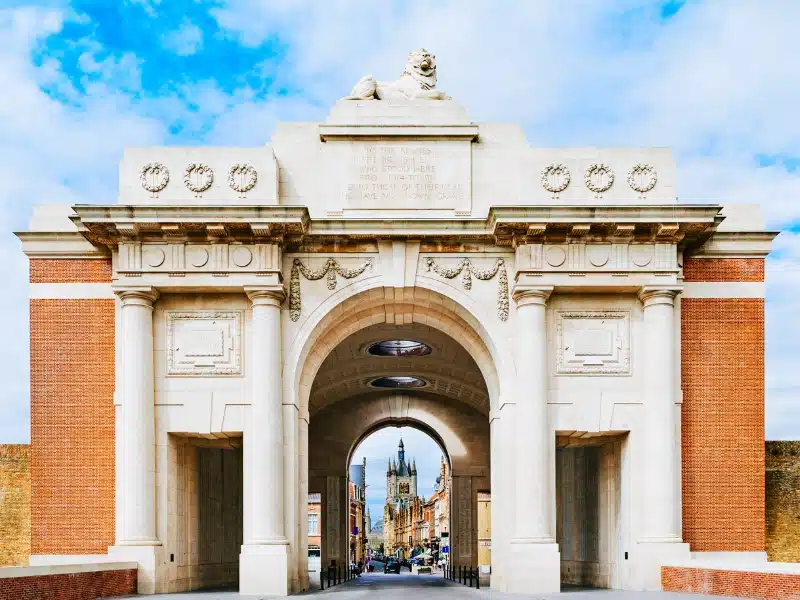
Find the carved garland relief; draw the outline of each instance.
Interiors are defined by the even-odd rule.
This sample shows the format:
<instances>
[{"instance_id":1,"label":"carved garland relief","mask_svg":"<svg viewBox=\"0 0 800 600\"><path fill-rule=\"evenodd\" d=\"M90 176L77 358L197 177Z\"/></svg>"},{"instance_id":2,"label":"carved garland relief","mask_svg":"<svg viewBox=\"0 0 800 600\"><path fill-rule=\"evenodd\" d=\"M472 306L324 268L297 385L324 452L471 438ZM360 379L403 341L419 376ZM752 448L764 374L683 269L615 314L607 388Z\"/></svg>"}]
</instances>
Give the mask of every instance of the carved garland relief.
<instances>
[{"instance_id":1,"label":"carved garland relief","mask_svg":"<svg viewBox=\"0 0 800 600\"><path fill-rule=\"evenodd\" d=\"M614 173L610 166L600 163L592 163L586 170L584 176L584 181L587 188L595 193L599 194L610 189L614 181Z\"/></svg>"},{"instance_id":2,"label":"carved garland relief","mask_svg":"<svg viewBox=\"0 0 800 600\"><path fill-rule=\"evenodd\" d=\"M186 168L184 172L184 182L186 186L190 191L194 192L196 197L200 197L202 193L210 188L214 180L214 172L208 165L200 163L191 163Z\"/></svg>"},{"instance_id":3,"label":"carved garland relief","mask_svg":"<svg viewBox=\"0 0 800 600\"><path fill-rule=\"evenodd\" d=\"M503 258L498 259L492 269L478 270L468 258L461 259L455 268L446 268L437 264L433 258L426 258L427 271L432 271L445 278L452 279L461 274L463 289L471 290L473 276L480 280L486 281L498 276L497 311L500 321L507 321L509 312L509 303L508 280Z\"/></svg>"},{"instance_id":4,"label":"carved garland relief","mask_svg":"<svg viewBox=\"0 0 800 600\"><path fill-rule=\"evenodd\" d=\"M639 163L633 166L628 173L627 178L627 182L632 189L641 193L645 193L653 189L657 181L657 173L655 169L652 165Z\"/></svg>"},{"instance_id":5,"label":"carved garland relief","mask_svg":"<svg viewBox=\"0 0 800 600\"><path fill-rule=\"evenodd\" d=\"M321 268L315 270L308 267L297 257L293 262L290 278L289 295L290 317L293 322L298 320L302 311L300 277L301 273L307 279L313 281L326 277L326 283L328 290L334 291L337 286L337 275L347 279L352 279L360 275L373 264L371 258L366 259L362 265L354 269L347 269L343 267L333 258L329 258Z\"/></svg>"},{"instance_id":6,"label":"carved garland relief","mask_svg":"<svg viewBox=\"0 0 800 600\"><path fill-rule=\"evenodd\" d=\"M157 198L159 192L165 189L169 183L170 177L169 169L160 162L149 162L140 169L140 182L143 188L151 193L151 197ZM195 193L196 197L200 197L202 193L210 189L214 181L214 171L209 165L201 163L189 163L184 172L184 183L189 190ZM229 187L240 194L240 198L244 198L247 192L253 189L257 182L258 176L257 170L251 165L246 163L236 163L229 168L227 180Z\"/></svg>"}]
</instances>

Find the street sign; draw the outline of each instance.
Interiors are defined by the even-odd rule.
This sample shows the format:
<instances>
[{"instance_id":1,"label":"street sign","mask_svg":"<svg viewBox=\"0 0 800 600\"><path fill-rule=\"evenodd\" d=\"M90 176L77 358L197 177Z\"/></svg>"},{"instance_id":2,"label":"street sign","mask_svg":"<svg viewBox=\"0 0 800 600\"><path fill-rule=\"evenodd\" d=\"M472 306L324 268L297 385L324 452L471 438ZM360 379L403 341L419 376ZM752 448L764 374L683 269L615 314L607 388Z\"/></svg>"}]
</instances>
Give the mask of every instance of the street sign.
<instances>
[{"instance_id":1,"label":"street sign","mask_svg":"<svg viewBox=\"0 0 800 600\"><path fill-rule=\"evenodd\" d=\"M446 554L449 553L449 546L444 546L441 551L441 552Z\"/></svg>"}]
</instances>

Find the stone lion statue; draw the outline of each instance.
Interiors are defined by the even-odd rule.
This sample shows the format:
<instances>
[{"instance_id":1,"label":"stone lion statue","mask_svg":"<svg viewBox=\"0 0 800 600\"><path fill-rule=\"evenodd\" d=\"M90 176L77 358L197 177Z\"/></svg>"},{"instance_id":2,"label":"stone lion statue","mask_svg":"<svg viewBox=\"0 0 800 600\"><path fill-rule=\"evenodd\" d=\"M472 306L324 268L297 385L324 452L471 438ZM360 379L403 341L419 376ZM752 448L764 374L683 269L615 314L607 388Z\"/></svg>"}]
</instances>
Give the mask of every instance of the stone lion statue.
<instances>
[{"instance_id":1,"label":"stone lion statue","mask_svg":"<svg viewBox=\"0 0 800 600\"><path fill-rule=\"evenodd\" d=\"M347 100L419 100L423 99L438 100L447 100L451 97L439 90L435 89L437 78L435 56L424 49L418 49L409 53L405 68L398 80L390 83L379 83L370 75L362 77L353 88L350 95L343 99Z\"/></svg>"}]
</instances>

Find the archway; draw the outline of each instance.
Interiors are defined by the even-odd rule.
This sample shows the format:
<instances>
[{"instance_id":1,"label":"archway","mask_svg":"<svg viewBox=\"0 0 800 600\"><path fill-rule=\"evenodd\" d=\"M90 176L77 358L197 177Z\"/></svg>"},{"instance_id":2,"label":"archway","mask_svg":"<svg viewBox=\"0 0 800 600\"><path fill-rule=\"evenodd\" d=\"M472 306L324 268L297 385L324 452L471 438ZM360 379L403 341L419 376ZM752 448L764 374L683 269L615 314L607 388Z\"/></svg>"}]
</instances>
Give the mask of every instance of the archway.
<instances>
[{"instance_id":1,"label":"archway","mask_svg":"<svg viewBox=\"0 0 800 600\"><path fill-rule=\"evenodd\" d=\"M446 449L436 434L423 426L386 424L370 430L354 447L348 466L348 489L350 500L348 526L350 561L369 573L386 574L385 567L391 560L398 572L415 569L439 574L449 555L450 517L451 463Z\"/></svg>"},{"instance_id":2,"label":"archway","mask_svg":"<svg viewBox=\"0 0 800 600\"><path fill-rule=\"evenodd\" d=\"M309 494L321 494L321 564L342 563L348 556L342 509L346 501L348 462L357 443L374 430L391 425L410 425L433 433L446 449L452 471L452 507L450 542L454 562L465 566L478 567L477 496L489 497L491 486L490 414L502 391L495 360L497 352L491 332L463 306L435 291L418 288L382 288L359 292L315 315L303 327L305 344L297 343L290 353L300 359L296 372L286 374L295 377L297 400L308 419L307 432L298 433L301 446L299 471L309 477L300 477L299 510L306 510ZM377 356L369 348L380 342L405 340L423 344L431 350L425 355ZM298 545L304 564L307 533L304 528ZM400 380L395 389L380 387L380 379Z\"/></svg>"}]
</instances>

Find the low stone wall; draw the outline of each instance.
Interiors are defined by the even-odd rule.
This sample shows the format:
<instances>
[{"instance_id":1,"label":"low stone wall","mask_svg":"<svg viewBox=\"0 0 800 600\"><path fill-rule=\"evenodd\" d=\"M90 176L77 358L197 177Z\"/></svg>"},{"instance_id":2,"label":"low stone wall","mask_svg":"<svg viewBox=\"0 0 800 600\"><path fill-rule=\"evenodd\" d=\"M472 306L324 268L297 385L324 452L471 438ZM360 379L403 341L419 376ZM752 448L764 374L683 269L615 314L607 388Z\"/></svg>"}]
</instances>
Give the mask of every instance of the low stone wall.
<instances>
[{"instance_id":1,"label":"low stone wall","mask_svg":"<svg viewBox=\"0 0 800 600\"><path fill-rule=\"evenodd\" d=\"M0 600L89 600L105 597L137 594L137 564L128 562L75 565L62 565L31 567L12 567L0 568Z\"/></svg>"},{"instance_id":2,"label":"low stone wall","mask_svg":"<svg viewBox=\"0 0 800 600\"><path fill-rule=\"evenodd\" d=\"M28 564L31 545L30 524L31 485L29 464L30 454L30 446L21 444L0 444L0 566L24 566Z\"/></svg>"},{"instance_id":3,"label":"low stone wall","mask_svg":"<svg viewBox=\"0 0 800 600\"><path fill-rule=\"evenodd\" d=\"M708 568L677 566L663 566L661 570L662 590L666 592L677 592L703 594L764 600L785 600L800 599L800 570L781 569L780 565L772 564L767 568L758 571L718 568Z\"/></svg>"},{"instance_id":4,"label":"low stone wall","mask_svg":"<svg viewBox=\"0 0 800 600\"><path fill-rule=\"evenodd\" d=\"M800 442L792 441L767 441L766 446L766 536L768 560L778 562L800 562Z\"/></svg>"}]
</instances>

